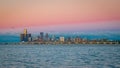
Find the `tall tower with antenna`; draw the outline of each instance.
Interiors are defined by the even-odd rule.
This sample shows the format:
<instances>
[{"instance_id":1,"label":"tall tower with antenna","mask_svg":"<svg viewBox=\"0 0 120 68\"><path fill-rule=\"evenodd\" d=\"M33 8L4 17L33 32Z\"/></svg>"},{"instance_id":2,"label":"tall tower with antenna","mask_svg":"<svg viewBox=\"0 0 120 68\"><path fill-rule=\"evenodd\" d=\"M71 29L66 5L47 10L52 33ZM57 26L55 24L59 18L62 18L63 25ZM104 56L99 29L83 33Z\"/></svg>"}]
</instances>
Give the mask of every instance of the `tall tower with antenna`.
<instances>
[{"instance_id":1,"label":"tall tower with antenna","mask_svg":"<svg viewBox=\"0 0 120 68\"><path fill-rule=\"evenodd\" d=\"M22 34L20 34L20 41L22 41L26 42L31 41L32 37L31 39L31 34L29 33L28 35L27 30L26 28L24 29Z\"/></svg>"},{"instance_id":2,"label":"tall tower with antenna","mask_svg":"<svg viewBox=\"0 0 120 68\"><path fill-rule=\"evenodd\" d=\"M27 29L25 28L23 32L25 36L27 33Z\"/></svg>"}]
</instances>

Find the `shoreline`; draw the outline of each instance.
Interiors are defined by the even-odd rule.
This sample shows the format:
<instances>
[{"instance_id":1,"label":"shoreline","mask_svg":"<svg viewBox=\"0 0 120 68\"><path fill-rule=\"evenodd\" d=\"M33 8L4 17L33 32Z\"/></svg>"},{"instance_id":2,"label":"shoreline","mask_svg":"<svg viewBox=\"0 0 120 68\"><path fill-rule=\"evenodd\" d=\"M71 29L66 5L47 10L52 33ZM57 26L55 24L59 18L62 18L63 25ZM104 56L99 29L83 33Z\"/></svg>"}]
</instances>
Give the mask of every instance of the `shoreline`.
<instances>
[{"instance_id":1,"label":"shoreline","mask_svg":"<svg viewBox=\"0 0 120 68\"><path fill-rule=\"evenodd\" d=\"M45 44L50 44L54 45L59 44L120 44L120 42L0 42L0 45L26 45L31 44L33 45L38 44L42 44L40 45Z\"/></svg>"}]
</instances>

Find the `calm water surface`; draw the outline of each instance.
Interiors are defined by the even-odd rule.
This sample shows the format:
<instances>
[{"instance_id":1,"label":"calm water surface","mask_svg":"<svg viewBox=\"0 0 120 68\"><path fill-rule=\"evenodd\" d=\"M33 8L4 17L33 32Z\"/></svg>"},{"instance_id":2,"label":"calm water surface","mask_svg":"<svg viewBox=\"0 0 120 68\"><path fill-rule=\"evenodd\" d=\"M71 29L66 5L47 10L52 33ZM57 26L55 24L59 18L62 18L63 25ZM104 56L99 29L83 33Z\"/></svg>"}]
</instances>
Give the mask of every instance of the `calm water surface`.
<instances>
[{"instance_id":1,"label":"calm water surface","mask_svg":"<svg viewBox=\"0 0 120 68\"><path fill-rule=\"evenodd\" d=\"M83 45L82 44L80 45L0 45L0 68L120 68L120 45L91 45L87 44Z\"/></svg>"}]
</instances>

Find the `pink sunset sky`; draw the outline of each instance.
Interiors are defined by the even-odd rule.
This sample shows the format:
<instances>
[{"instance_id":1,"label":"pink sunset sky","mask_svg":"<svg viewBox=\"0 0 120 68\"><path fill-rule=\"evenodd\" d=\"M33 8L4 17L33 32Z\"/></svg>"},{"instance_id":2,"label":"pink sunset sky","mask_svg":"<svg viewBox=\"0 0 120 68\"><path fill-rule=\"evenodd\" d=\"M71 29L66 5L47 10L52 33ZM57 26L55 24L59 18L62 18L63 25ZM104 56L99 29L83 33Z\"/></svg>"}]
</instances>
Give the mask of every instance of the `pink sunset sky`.
<instances>
[{"instance_id":1,"label":"pink sunset sky","mask_svg":"<svg viewBox=\"0 0 120 68\"><path fill-rule=\"evenodd\" d=\"M30 31L35 31L39 30L46 31L67 31L86 30L119 30L120 28L120 0L0 0L0 31L12 29L15 29L17 32L17 29L23 29L26 27L30 29L32 30Z\"/></svg>"}]
</instances>

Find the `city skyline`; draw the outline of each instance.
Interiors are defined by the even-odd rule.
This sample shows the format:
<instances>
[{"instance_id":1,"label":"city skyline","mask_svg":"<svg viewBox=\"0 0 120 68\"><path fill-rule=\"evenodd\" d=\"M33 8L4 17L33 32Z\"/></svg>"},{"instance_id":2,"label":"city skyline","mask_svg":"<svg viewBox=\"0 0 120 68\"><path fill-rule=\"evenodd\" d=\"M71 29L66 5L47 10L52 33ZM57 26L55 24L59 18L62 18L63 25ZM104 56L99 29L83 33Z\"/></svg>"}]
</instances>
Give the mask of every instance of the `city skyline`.
<instances>
[{"instance_id":1,"label":"city skyline","mask_svg":"<svg viewBox=\"0 0 120 68\"><path fill-rule=\"evenodd\" d=\"M116 40L120 40L119 36L120 38L120 32L119 31L115 31L113 32L109 31L103 32L104 31L100 32L101 31L97 32L43 32L45 31L41 32L42 31L36 32L28 32L30 31L26 29L26 28L21 31L22 32L16 33L6 33L0 34L0 42L20 42L21 40L19 39L23 39L23 41L28 41L33 39L33 37L35 41L36 40L40 41L42 39L46 40L45 39L45 38L48 39L52 38L54 35L54 39L55 37L56 39L62 37L65 39L69 38L69 37L74 39L74 38L78 37L82 39L95 40L95 39L98 40L102 39L106 39L110 41L111 39L111 41L114 40L112 41Z\"/></svg>"}]
</instances>

